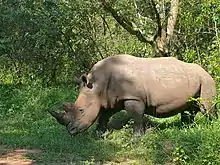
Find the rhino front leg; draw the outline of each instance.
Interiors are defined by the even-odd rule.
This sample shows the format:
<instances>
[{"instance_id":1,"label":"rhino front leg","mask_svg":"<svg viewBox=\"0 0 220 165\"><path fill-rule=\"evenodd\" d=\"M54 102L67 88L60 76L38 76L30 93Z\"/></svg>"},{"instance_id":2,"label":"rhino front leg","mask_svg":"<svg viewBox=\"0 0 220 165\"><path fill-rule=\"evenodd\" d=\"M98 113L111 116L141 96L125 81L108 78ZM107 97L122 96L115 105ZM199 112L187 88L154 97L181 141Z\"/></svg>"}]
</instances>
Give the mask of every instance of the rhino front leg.
<instances>
[{"instance_id":1,"label":"rhino front leg","mask_svg":"<svg viewBox=\"0 0 220 165\"><path fill-rule=\"evenodd\" d=\"M108 109L106 110L101 110L99 116L98 123L96 129L96 133L99 137L103 137L105 134L107 130L107 125L111 116L112 116L117 112L113 109Z\"/></svg>"},{"instance_id":2,"label":"rhino front leg","mask_svg":"<svg viewBox=\"0 0 220 165\"><path fill-rule=\"evenodd\" d=\"M134 125L133 132L134 136L138 137L143 135L145 133L144 120L143 118L145 109L145 105L142 101L134 100L128 100L124 102L125 110L132 115L134 121Z\"/></svg>"}]
</instances>

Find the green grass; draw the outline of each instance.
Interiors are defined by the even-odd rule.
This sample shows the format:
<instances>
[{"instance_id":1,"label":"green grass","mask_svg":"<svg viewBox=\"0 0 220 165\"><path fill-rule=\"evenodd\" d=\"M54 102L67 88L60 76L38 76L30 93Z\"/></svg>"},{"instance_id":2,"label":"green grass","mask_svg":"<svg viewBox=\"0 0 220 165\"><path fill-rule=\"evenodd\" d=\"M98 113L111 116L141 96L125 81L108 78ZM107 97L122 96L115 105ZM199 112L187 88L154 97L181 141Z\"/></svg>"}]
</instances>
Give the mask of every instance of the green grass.
<instances>
[{"instance_id":1,"label":"green grass","mask_svg":"<svg viewBox=\"0 0 220 165\"><path fill-rule=\"evenodd\" d=\"M28 157L36 161L36 164L50 164L54 163L61 164L73 164L76 162L83 164L92 164L92 162L114 162L119 163L125 161L132 160L130 164L164 164L167 163L196 165L197 164L211 165L220 164L220 119L214 122L210 122L200 114L196 118L196 125L189 127L180 126L179 116L165 119L160 119L150 118L159 125L152 130L147 132L146 135L140 138L133 138L131 132L131 126L129 125L120 130L116 130L105 139L97 139L93 137L94 125L87 131L74 137L69 135L64 127L60 125L45 110L59 103L65 101L74 101L77 95L76 90L72 87L55 87L45 88L38 86L27 86L19 87L7 85L0 85L0 145L13 149L19 148L30 149L40 149L42 152L35 154L29 154Z\"/></svg>"}]
</instances>

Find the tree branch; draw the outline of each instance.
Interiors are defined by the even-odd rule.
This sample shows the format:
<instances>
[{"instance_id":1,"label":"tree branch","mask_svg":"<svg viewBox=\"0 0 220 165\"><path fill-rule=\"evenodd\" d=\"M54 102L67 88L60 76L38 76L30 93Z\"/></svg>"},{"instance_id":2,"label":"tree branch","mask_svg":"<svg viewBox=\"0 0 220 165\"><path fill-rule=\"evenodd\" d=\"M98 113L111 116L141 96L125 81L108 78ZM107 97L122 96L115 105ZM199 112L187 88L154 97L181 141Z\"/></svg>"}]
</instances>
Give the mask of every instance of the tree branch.
<instances>
[{"instance_id":1,"label":"tree branch","mask_svg":"<svg viewBox=\"0 0 220 165\"><path fill-rule=\"evenodd\" d=\"M171 38L172 38L174 30L174 27L176 23L178 12L179 4L179 0L172 0L171 3L171 4L168 20L167 31L167 35L166 44L168 45L169 43Z\"/></svg>"},{"instance_id":2,"label":"tree branch","mask_svg":"<svg viewBox=\"0 0 220 165\"><path fill-rule=\"evenodd\" d=\"M139 18L139 23L140 21L141 26L144 26L144 24L142 20L142 17L138 9L138 7L136 1L137 0L132 0L135 2L133 2L136 9L138 18Z\"/></svg>"},{"instance_id":3,"label":"tree branch","mask_svg":"<svg viewBox=\"0 0 220 165\"><path fill-rule=\"evenodd\" d=\"M155 42L155 40L156 40L158 36L161 36L162 29L162 25L160 17L160 15L157 10L156 5L154 1L155 0L151 0L152 7L155 12L157 21L158 28L157 32L154 36L153 38Z\"/></svg>"},{"instance_id":4,"label":"tree branch","mask_svg":"<svg viewBox=\"0 0 220 165\"><path fill-rule=\"evenodd\" d=\"M166 34L165 17L165 9L164 4L165 6L164 2L165 3L164 1L160 2L161 4L160 6L153 1L155 0L151 0L152 7L155 12L157 21L157 27L158 25L157 32L154 36L154 40L157 44L156 47L157 47L156 51L157 51L156 53L160 56L161 53L164 57L164 55L166 44Z\"/></svg>"},{"instance_id":5,"label":"tree branch","mask_svg":"<svg viewBox=\"0 0 220 165\"><path fill-rule=\"evenodd\" d=\"M101 51L98 46L95 40L90 36L89 37L94 44L97 50L100 55L101 59L104 59L104 56L103 56Z\"/></svg>"},{"instance_id":6,"label":"tree branch","mask_svg":"<svg viewBox=\"0 0 220 165\"><path fill-rule=\"evenodd\" d=\"M119 14L119 12L115 11L111 6L111 5L104 0L101 0L101 1L103 5L105 10L111 13L112 15L119 24L126 30L131 34L136 36L139 40L139 41L153 45L153 37L151 38L147 38L144 36L143 35L139 30L135 30L133 27L131 22L126 19L126 18Z\"/></svg>"},{"instance_id":7,"label":"tree branch","mask_svg":"<svg viewBox=\"0 0 220 165\"><path fill-rule=\"evenodd\" d=\"M113 41L112 33L108 24L104 16L100 15L103 21L103 22L106 26L109 31L110 37L112 40Z\"/></svg>"}]
</instances>

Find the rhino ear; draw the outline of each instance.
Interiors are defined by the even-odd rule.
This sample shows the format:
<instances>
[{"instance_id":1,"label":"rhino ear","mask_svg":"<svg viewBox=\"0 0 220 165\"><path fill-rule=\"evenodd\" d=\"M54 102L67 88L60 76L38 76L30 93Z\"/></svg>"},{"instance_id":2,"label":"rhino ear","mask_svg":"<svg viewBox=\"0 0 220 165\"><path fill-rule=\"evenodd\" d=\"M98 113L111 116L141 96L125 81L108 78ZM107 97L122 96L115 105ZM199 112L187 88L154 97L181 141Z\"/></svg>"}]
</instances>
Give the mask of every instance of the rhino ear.
<instances>
[{"instance_id":1,"label":"rhino ear","mask_svg":"<svg viewBox=\"0 0 220 165\"><path fill-rule=\"evenodd\" d=\"M87 76L86 74L82 74L81 77L80 77L83 83L86 84L88 83Z\"/></svg>"},{"instance_id":2,"label":"rhino ear","mask_svg":"<svg viewBox=\"0 0 220 165\"><path fill-rule=\"evenodd\" d=\"M92 88L93 88L92 82L91 84L88 79L86 74L82 74L81 77L82 83L83 81L84 86L86 86L91 89Z\"/></svg>"},{"instance_id":3,"label":"rhino ear","mask_svg":"<svg viewBox=\"0 0 220 165\"><path fill-rule=\"evenodd\" d=\"M70 103L64 103L63 106L64 111L67 112L74 110L76 108L75 105L76 104Z\"/></svg>"}]
</instances>

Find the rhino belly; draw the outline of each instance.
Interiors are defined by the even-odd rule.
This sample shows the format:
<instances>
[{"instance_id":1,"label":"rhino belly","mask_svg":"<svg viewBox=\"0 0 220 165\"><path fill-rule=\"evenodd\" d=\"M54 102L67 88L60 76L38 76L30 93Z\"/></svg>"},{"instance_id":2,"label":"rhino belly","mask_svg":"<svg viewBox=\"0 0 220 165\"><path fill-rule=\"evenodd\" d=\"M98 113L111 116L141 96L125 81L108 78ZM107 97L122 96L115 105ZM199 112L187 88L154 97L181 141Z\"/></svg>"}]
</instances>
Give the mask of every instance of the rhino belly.
<instances>
[{"instance_id":1,"label":"rhino belly","mask_svg":"<svg viewBox=\"0 0 220 165\"><path fill-rule=\"evenodd\" d=\"M155 106L151 106L147 108L146 109L146 114L151 115L155 117L161 118L170 117L182 112L188 108L189 104L187 104L187 100L177 99L178 100L174 100L165 104Z\"/></svg>"},{"instance_id":2,"label":"rhino belly","mask_svg":"<svg viewBox=\"0 0 220 165\"><path fill-rule=\"evenodd\" d=\"M177 114L182 112L187 109L188 105L189 104L185 104L188 102L182 102L182 100L176 100L172 102L171 103L159 106L156 108L157 116L160 117L169 117Z\"/></svg>"},{"instance_id":3,"label":"rhino belly","mask_svg":"<svg viewBox=\"0 0 220 165\"><path fill-rule=\"evenodd\" d=\"M192 87L186 86L182 86L181 88L177 88L180 90L175 90L175 88L171 89L171 88L162 89L164 88L157 88L161 90L156 90L147 96L149 96L148 104L149 108L147 108L147 112L156 117L168 117L173 116L187 109L189 106L188 102L191 97L195 98L196 97L197 97L199 91L199 85L195 85L197 86L190 86Z\"/></svg>"}]
</instances>

